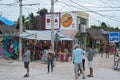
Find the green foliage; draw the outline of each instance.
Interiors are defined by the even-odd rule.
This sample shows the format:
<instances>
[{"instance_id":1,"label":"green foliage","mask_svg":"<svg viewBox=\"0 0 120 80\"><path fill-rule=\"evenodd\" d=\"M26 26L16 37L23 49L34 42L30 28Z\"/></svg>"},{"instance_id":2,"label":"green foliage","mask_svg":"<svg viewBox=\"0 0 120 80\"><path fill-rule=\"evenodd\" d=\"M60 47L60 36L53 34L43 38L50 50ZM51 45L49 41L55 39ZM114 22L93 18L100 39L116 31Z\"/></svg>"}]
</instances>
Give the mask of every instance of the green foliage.
<instances>
[{"instance_id":1,"label":"green foliage","mask_svg":"<svg viewBox=\"0 0 120 80\"><path fill-rule=\"evenodd\" d=\"M40 10L36 13L39 14L41 16L46 14L47 12L48 14L48 10L44 8Z\"/></svg>"},{"instance_id":2,"label":"green foliage","mask_svg":"<svg viewBox=\"0 0 120 80\"><path fill-rule=\"evenodd\" d=\"M114 27L107 26L105 22L103 22L102 21L101 26L92 25L91 28L96 29L102 30L100 29L102 29L106 31L120 31L120 29L118 27L114 28Z\"/></svg>"},{"instance_id":3,"label":"green foliage","mask_svg":"<svg viewBox=\"0 0 120 80\"><path fill-rule=\"evenodd\" d=\"M37 30L37 16L36 16L31 12L25 19L25 16L23 16L23 24L25 27L25 29L32 30ZM36 12L37 13L41 16L44 16L47 12L48 14L48 10L44 8Z\"/></svg>"}]
</instances>

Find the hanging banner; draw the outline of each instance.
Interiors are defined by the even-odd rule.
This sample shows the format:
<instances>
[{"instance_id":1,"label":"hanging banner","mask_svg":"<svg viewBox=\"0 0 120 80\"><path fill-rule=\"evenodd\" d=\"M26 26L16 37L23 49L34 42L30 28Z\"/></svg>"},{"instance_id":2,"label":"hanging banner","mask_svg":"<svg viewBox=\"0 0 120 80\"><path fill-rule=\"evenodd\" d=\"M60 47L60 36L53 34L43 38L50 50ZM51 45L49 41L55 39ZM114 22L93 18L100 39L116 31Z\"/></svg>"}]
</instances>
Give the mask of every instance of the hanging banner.
<instances>
[{"instance_id":1,"label":"hanging banner","mask_svg":"<svg viewBox=\"0 0 120 80\"><path fill-rule=\"evenodd\" d=\"M59 28L60 24L59 26L60 22L60 14L59 13L55 13L54 16L54 29L59 29ZM45 21L45 29L51 29L51 14L46 14Z\"/></svg>"},{"instance_id":2,"label":"hanging banner","mask_svg":"<svg viewBox=\"0 0 120 80\"><path fill-rule=\"evenodd\" d=\"M64 30L72 30L77 29L77 13L75 12L68 12L66 13L61 13L61 28L59 29Z\"/></svg>"}]
</instances>

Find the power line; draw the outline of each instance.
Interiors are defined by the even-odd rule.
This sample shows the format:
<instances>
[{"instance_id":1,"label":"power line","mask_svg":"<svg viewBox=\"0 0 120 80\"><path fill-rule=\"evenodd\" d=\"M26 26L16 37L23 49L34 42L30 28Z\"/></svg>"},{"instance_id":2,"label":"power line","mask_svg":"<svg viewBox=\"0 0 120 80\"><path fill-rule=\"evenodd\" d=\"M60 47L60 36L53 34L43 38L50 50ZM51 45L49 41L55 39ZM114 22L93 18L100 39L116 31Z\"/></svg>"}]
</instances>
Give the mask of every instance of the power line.
<instances>
[{"instance_id":1,"label":"power line","mask_svg":"<svg viewBox=\"0 0 120 80\"><path fill-rule=\"evenodd\" d=\"M112 7L105 6L105 7L93 6L86 6L84 7L95 8L120 8L120 6Z\"/></svg>"},{"instance_id":2,"label":"power line","mask_svg":"<svg viewBox=\"0 0 120 80\"><path fill-rule=\"evenodd\" d=\"M70 1L77 5L79 5L79 6L84 8L85 9L86 9L91 12L101 16L109 19L115 21L120 22L120 18L119 20L113 19L109 17L99 13L89 9L90 8L86 8L86 7L79 4L71 0L68 1Z\"/></svg>"},{"instance_id":3,"label":"power line","mask_svg":"<svg viewBox=\"0 0 120 80\"><path fill-rule=\"evenodd\" d=\"M36 5L40 5L40 3L35 3L33 4L24 4L21 6L31 6Z\"/></svg>"},{"instance_id":4,"label":"power line","mask_svg":"<svg viewBox=\"0 0 120 80\"><path fill-rule=\"evenodd\" d=\"M85 3L96 6L96 7L100 7L96 4L91 3L84 1L79 1ZM102 5L102 7L107 7L103 5ZM78 1L79 0L77 0L77 1ZM87 6L86 5L86 7L87 7Z\"/></svg>"},{"instance_id":5,"label":"power line","mask_svg":"<svg viewBox=\"0 0 120 80\"><path fill-rule=\"evenodd\" d=\"M5 6L5 7L1 8L0 12L3 12L4 11L4 12L8 12L8 10L10 10L11 7L12 11L15 10L16 7L19 9L18 5L19 5L19 1L18 2L13 2L13 3L6 4L6 3L4 4L4 3L0 3L0 6ZM22 6L26 7L25 6L35 6L35 5L40 5L40 3L32 3L32 4L22 4ZM35 9L32 9L32 8L26 8L30 10L37 11L38 9L35 10ZM10 11L10 14L7 14L9 15L12 14L11 11ZM14 9L12 8L14 6ZM8 6L6 7L6 6Z\"/></svg>"},{"instance_id":6,"label":"power line","mask_svg":"<svg viewBox=\"0 0 120 80\"><path fill-rule=\"evenodd\" d=\"M74 6L70 4L64 3L66 2L58 1L61 3L66 5L67 6L71 6L68 8L73 7L78 9L82 9L83 8L79 8L76 6ZM63 6L63 8L64 8L64 7ZM72 9L71 8L71 10L72 10Z\"/></svg>"},{"instance_id":7,"label":"power line","mask_svg":"<svg viewBox=\"0 0 120 80\"><path fill-rule=\"evenodd\" d=\"M114 1L111 0L107 0L109 3L116 6L117 5L113 2L117 2L118 4L118 2L114 0Z\"/></svg>"},{"instance_id":8,"label":"power line","mask_svg":"<svg viewBox=\"0 0 120 80\"><path fill-rule=\"evenodd\" d=\"M0 6L13 6L18 4L0 4Z\"/></svg>"},{"instance_id":9,"label":"power line","mask_svg":"<svg viewBox=\"0 0 120 80\"><path fill-rule=\"evenodd\" d=\"M22 7L25 9L36 11L36 9L29 8L27 7Z\"/></svg>"},{"instance_id":10,"label":"power line","mask_svg":"<svg viewBox=\"0 0 120 80\"><path fill-rule=\"evenodd\" d=\"M111 12L116 11L120 11L120 9L118 10L93 10L96 12L109 12L107 11ZM85 12L94 12L92 11L86 10Z\"/></svg>"},{"instance_id":11,"label":"power line","mask_svg":"<svg viewBox=\"0 0 120 80\"><path fill-rule=\"evenodd\" d=\"M93 10L96 12L102 12L115 11L120 11L120 10L116 10L111 9L107 10ZM68 6L70 6L78 9L82 9L83 8L78 8L78 6L74 6L70 4L68 4L64 2L59 1L59 2L64 4ZM95 8L120 8L120 7L96 7L92 6ZM85 12L92 12L94 11L88 10L82 10ZM84 6L87 7L89 6ZM64 7L63 6L63 8L64 8ZM70 8L71 7L69 7L69 8Z\"/></svg>"},{"instance_id":12,"label":"power line","mask_svg":"<svg viewBox=\"0 0 120 80\"><path fill-rule=\"evenodd\" d=\"M110 7L112 6L106 3L104 2L106 1L98 0L104 4L109 6Z\"/></svg>"},{"instance_id":13,"label":"power line","mask_svg":"<svg viewBox=\"0 0 120 80\"><path fill-rule=\"evenodd\" d=\"M119 22L120 20L120 19L117 18L116 17L112 17L112 18L106 15L103 15L99 13L100 16L108 18L115 21L117 19L117 23L119 19ZM81 8L79 6L79 8L76 6L70 5L64 2L58 1L68 6L73 7L79 9ZM96 12L98 15L97 11L87 10L82 10L84 11L80 10L83 12ZM101 9L101 12L108 12L108 9L107 11L105 10L102 11ZM109 11L111 11L110 9ZM117 11L119 11L118 9ZM98 12L100 12L99 10ZM115 10L114 9L114 11L115 11ZM115 19L112 19L113 18Z\"/></svg>"},{"instance_id":14,"label":"power line","mask_svg":"<svg viewBox=\"0 0 120 80\"><path fill-rule=\"evenodd\" d=\"M58 1L68 6L73 7L79 9L81 8L77 6L74 6L70 4L64 2ZM95 21L103 22L100 20L99 20L96 18L90 15L92 17L91 20L92 18L96 20ZM82 12L92 12L87 10L85 10L87 11L83 10ZM109 17L111 16L105 15ZM111 17L114 18L116 17ZM107 12L106 10L105 12Z\"/></svg>"},{"instance_id":15,"label":"power line","mask_svg":"<svg viewBox=\"0 0 120 80\"><path fill-rule=\"evenodd\" d=\"M90 5L93 5L91 6L86 6L84 7L95 8L120 8L120 6L115 6L117 7L113 6L115 7L111 6L99 6L95 4L84 1L79 1L85 3L86 3ZM102 1L102 3L106 4L106 3ZM111 1L109 0L108 0L109 2ZM77 1L79 0L75 0ZM116 2L117 2L117 1L116 0ZM118 0L118 2L119 2L119 1Z\"/></svg>"}]
</instances>

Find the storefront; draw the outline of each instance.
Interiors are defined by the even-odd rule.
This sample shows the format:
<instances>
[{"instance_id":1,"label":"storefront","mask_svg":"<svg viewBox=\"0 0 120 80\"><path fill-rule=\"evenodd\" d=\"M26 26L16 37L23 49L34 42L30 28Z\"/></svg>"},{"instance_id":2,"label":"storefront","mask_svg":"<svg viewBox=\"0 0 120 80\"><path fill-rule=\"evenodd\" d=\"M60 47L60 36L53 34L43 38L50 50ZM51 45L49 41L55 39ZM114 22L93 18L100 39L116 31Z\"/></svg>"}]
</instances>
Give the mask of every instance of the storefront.
<instances>
[{"instance_id":1,"label":"storefront","mask_svg":"<svg viewBox=\"0 0 120 80\"><path fill-rule=\"evenodd\" d=\"M87 34L87 43L91 45L92 47L93 48L98 50L99 51L101 47L102 44L107 41L105 37L103 36L101 31L97 29L88 28L87 30L86 28Z\"/></svg>"},{"instance_id":2,"label":"storefront","mask_svg":"<svg viewBox=\"0 0 120 80\"><path fill-rule=\"evenodd\" d=\"M51 44L51 31L48 30L44 31L27 30L27 31L20 35L21 39L22 37L25 43L24 47L25 46L30 45L31 47L31 51L33 55L32 54L32 58L33 60L42 59L43 56L46 50L50 48L49 47ZM55 35L53 36L55 36L55 40L54 42L55 48L54 48L56 56L58 55L56 54L60 54L63 55L63 53L71 54L72 50L72 40L74 39L66 37L63 35L58 33L60 32L58 31L59 32L55 31ZM56 39L57 34L58 36Z\"/></svg>"}]
</instances>

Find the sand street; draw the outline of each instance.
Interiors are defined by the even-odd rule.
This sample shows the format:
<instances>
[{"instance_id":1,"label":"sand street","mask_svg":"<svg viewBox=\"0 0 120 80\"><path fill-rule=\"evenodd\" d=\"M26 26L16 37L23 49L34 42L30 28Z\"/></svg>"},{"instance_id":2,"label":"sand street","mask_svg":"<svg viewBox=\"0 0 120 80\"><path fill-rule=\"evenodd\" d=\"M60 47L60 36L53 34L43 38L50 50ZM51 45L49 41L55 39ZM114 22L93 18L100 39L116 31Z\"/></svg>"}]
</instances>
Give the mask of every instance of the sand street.
<instances>
[{"instance_id":1,"label":"sand street","mask_svg":"<svg viewBox=\"0 0 120 80\"><path fill-rule=\"evenodd\" d=\"M54 72L53 72L49 74L47 74L47 65L44 63L40 61L34 61L30 63L30 77L26 78L24 78L24 74L25 72L23 64L23 62L10 60L0 59L0 79L3 80L62 80L60 79L65 80L75 80L74 73L73 74L74 64L73 66L72 62L56 62L55 65L56 65L54 69ZM94 58L93 65L94 63L94 77L90 78L86 77L86 79L84 80L119 80L120 78L120 71L115 71L112 69L113 65L113 55L110 55L110 58L105 58L105 54L102 59L100 54L97 54ZM89 74L88 64L87 63L87 58L86 60L86 64L85 62L86 66L85 75ZM82 79L81 75L78 79L78 80L82 80Z\"/></svg>"}]
</instances>

